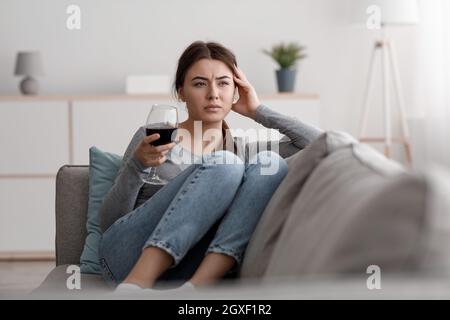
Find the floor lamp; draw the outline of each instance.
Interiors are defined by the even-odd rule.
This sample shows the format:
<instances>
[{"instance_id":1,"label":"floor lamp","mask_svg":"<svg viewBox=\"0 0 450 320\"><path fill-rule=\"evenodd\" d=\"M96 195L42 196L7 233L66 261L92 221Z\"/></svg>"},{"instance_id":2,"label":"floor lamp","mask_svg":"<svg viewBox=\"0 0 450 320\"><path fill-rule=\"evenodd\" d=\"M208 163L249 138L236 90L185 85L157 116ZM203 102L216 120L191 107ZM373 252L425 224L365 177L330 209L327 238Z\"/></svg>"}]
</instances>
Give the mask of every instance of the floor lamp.
<instances>
[{"instance_id":1,"label":"floor lamp","mask_svg":"<svg viewBox=\"0 0 450 320\"><path fill-rule=\"evenodd\" d=\"M380 142L384 144L384 152L387 157L391 157L392 147L392 143L398 143L403 145L407 164L411 166L412 162L409 129L406 119L405 105L402 91L402 87L397 58L394 42L387 37L386 27L391 26L412 25L418 23L418 7L417 0L356 0L354 10L357 20L360 21L362 17L368 20L368 13L372 12L376 13L368 8L378 10L379 14L382 38L375 42L371 55L369 68L364 97L363 110L360 123L359 138L360 142ZM374 74L374 67L377 57L381 58L383 110L384 116L384 137L366 137L365 134L370 104L370 98L373 90ZM391 86L392 82L397 102L398 109L399 107L401 135L400 137L393 137L391 132L392 126L392 121L391 114L392 110L391 97Z\"/></svg>"}]
</instances>

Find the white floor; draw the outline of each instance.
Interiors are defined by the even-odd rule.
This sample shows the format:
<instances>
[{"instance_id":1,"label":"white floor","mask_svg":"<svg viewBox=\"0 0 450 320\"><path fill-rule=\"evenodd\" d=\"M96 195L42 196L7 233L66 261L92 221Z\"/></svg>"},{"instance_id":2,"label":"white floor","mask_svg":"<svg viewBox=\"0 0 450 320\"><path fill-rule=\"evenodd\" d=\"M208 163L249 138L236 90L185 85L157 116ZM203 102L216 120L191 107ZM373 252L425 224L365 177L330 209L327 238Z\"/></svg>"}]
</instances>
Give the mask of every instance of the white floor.
<instances>
[{"instance_id":1,"label":"white floor","mask_svg":"<svg viewBox=\"0 0 450 320\"><path fill-rule=\"evenodd\" d=\"M27 294L37 287L44 280L46 276L55 266L55 261L26 261L6 262L0 261L0 299L4 299L13 298L14 296Z\"/></svg>"}]
</instances>

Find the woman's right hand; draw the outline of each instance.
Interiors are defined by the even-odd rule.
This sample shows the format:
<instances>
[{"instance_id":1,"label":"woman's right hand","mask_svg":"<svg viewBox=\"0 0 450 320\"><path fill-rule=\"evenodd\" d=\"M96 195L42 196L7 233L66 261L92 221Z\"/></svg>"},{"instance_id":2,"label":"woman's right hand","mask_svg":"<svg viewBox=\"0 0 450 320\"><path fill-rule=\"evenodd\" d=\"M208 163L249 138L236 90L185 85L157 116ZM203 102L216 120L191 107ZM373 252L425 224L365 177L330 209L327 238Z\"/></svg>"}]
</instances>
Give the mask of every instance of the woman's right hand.
<instances>
[{"instance_id":1,"label":"woman's right hand","mask_svg":"<svg viewBox=\"0 0 450 320\"><path fill-rule=\"evenodd\" d=\"M143 167L155 167L160 165L167 160L165 156L176 144L175 142L163 145L158 146L154 146L150 144L152 142L160 138L159 134L152 134L154 135L147 136L143 138L136 148L134 152L134 158L140 162Z\"/></svg>"}]
</instances>

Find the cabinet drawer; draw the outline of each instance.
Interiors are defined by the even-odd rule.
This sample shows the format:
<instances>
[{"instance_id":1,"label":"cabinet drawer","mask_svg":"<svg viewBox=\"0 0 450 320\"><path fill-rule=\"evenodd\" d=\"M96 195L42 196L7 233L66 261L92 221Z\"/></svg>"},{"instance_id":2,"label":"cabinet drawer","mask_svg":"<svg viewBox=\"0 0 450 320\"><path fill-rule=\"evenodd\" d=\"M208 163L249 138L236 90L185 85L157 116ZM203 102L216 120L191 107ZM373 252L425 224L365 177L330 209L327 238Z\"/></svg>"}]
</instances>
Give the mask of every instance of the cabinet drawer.
<instances>
[{"instance_id":1,"label":"cabinet drawer","mask_svg":"<svg viewBox=\"0 0 450 320\"><path fill-rule=\"evenodd\" d=\"M55 179L50 178L48 179L0 179L0 251L5 251L9 252L14 251L55 251Z\"/></svg>"},{"instance_id":2,"label":"cabinet drawer","mask_svg":"<svg viewBox=\"0 0 450 320\"><path fill-rule=\"evenodd\" d=\"M67 105L62 102L46 102L4 102L0 103L0 145L1 149L0 166L0 174L55 174L61 165L68 163L68 118Z\"/></svg>"}]
</instances>

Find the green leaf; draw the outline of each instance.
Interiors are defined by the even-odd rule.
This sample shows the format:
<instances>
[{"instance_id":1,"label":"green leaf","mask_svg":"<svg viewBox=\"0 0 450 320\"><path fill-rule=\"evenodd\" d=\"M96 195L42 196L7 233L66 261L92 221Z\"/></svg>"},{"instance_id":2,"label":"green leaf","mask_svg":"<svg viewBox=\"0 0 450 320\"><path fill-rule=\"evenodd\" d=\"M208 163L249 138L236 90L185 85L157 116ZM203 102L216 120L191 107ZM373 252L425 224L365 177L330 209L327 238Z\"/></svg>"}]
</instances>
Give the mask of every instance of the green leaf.
<instances>
[{"instance_id":1,"label":"green leaf","mask_svg":"<svg viewBox=\"0 0 450 320\"><path fill-rule=\"evenodd\" d=\"M275 60L275 62L279 64L280 68L289 68L295 65L296 62L303 59L307 57L307 55L303 53L306 49L306 47L293 42L285 44L282 42L279 44L272 46L271 50L262 49L262 52Z\"/></svg>"}]
</instances>

